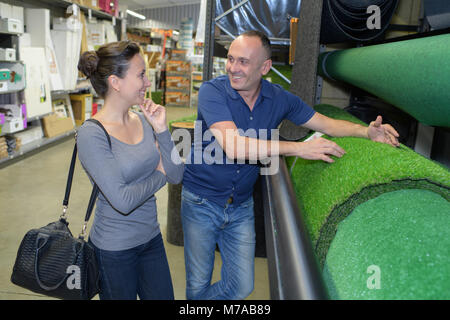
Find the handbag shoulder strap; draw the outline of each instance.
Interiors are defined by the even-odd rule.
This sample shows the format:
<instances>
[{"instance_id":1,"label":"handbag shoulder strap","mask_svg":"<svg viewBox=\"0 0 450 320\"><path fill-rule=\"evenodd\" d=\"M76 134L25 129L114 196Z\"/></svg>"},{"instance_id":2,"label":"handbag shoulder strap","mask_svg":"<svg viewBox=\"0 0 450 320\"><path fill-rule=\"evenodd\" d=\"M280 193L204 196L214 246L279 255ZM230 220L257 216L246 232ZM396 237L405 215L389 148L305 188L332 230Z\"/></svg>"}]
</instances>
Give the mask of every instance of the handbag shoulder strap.
<instances>
[{"instance_id":1,"label":"handbag shoulder strap","mask_svg":"<svg viewBox=\"0 0 450 320\"><path fill-rule=\"evenodd\" d=\"M65 194L63 202L63 213L61 218L65 219L65 215L66 213L69 200L72 183L75 166L77 154L77 144L75 143L72 155L68 176L67 181ZM85 226L90 217L98 195L99 190L98 186L94 183L93 189L92 191L88 205L85 217L85 224L83 227L83 231L85 230ZM98 125L104 132L107 138L110 149L111 147L111 141L110 137L108 133L102 124L97 120L92 118L87 120L94 123Z\"/></svg>"},{"instance_id":2,"label":"handbag shoulder strap","mask_svg":"<svg viewBox=\"0 0 450 320\"><path fill-rule=\"evenodd\" d=\"M86 120L86 121L92 122L98 125L104 132L107 138L110 149L111 147L111 141L110 137L108 133L104 127L101 123L101 122L95 119L91 118Z\"/></svg>"},{"instance_id":3,"label":"handbag shoulder strap","mask_svg":"<svg viewBox=\"0 0 450 320\"><path fill-rule=\"evenodd\" d=\"M90 218L91 215L98 195L99 189L98 185L97 185L94 180L94 184L93 188L88 205L85 217L85 223L84 223L82 232L80 236L84 237L85 232L87 223ZM95 119L91 118L86 120L94 123L98 125L104 132L107 138L110 149L112 148L111 144L111 140L109 134L101 123L101 122Z\"/></svg>"},{"instance_id":4,"label":"handbag shoulder strap","mask_svg":"<svg viewBox=\"0 0 450 320\"><path fill-rule=\"evenodd\" d=\"M67 180L65 194L63 202L63 213L62 217L64 217L67 209L72 183L73 176L74 172L77 154L77 147L76 143L75 143L73 151Z\"/></svg>"}]
</instances>

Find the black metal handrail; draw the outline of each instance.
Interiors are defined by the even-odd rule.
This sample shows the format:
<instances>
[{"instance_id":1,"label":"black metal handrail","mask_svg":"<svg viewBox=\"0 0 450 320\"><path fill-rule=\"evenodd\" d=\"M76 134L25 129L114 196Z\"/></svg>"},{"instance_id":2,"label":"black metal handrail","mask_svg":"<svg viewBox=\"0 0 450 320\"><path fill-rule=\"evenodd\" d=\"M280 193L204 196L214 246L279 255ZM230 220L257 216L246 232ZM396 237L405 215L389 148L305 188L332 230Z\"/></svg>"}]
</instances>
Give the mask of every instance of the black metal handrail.
<instances>
[{"instance_id":1,"label":"black metal handrail","mask_svg":"<svg viewBox=\"0 0 450 320\"><path fill-rule=\"evenodd\" d=\"M262 183L262 194L263 198L267 254L271 299L290 300L326 300L328 296L311 242L301 214L298 207L296 197L284 158L282 156L279 160L279 169L276 174L263 176Z\"/></svg>"}]
</instances>

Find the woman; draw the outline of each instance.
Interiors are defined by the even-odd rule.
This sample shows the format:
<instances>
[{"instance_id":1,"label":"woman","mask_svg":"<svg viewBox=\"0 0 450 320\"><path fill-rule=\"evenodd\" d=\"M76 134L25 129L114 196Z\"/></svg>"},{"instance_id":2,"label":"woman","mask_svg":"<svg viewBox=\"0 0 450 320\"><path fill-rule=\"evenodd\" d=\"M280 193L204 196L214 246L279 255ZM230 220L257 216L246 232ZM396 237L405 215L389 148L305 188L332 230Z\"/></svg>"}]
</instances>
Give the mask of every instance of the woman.
<instances>
[{"instance_id":1,"label":"woman","mask_svg":"<svg viewBox=\"0 0 450 320\"><path fill-rule=\"evenodd\" d=\"M157 218L156 200L154 194L167 182L176 184L181 182L183 174L183 165L179 159L170 159L174 145L167 127L164 107L144 99L146 91L150 84L145 72L145 64L138 45L128 40L106 44L95 51L89 51L82 54L78 67L90 80L97 94L105 100L104 106L93 118L99 121L111 137L111 149L104 131L98 124L87 121L78 130L77 143L80 161L91 179L98 185L101 191L96 204L95 218L90 233L89 240L94 246L100 270L100 299L147 299L174 299L173 288L168 264ZM140 105L143 115L129 110L132 105ZM175 151L172 156L178 157Z\"/></svg>"}]
</instances>

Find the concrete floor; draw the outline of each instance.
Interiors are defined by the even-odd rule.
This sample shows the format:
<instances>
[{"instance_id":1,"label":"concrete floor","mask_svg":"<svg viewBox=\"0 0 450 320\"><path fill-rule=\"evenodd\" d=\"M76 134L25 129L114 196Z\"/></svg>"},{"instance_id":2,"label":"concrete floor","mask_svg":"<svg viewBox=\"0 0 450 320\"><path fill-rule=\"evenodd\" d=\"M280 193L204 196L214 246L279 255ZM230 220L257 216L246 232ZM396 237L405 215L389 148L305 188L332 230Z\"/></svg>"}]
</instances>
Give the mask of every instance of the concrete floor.
<instances>
[{"instance_id":1,"label":"concrete floor","mask_svg":"<svg viewBox=\"0 0 450 320\"><path fill-rule=\"evenodd\" d=\"M61 212L69 163L73 148L74 140L70 139L31 156L27 157L0 170L0 300L14 300L47 299L51 298L36 294L11 283L10 278L12 269L21 240L27 231L33 228L38 228L58 219ZM174 286L175 299L185 299L185 270L183 248L166 242L167 210L167 185L156 193L159 219ZM68 212L68 219L72 233L77 236L81 229L91 189L89 180L78 162L75 171ZM267 264L267 260L263 258L255 258L255 289L248 299L270 299ZM186 116L195 113L195 109L168 107L167 112L168 121ZM220 254L216 252L216 262L213 277L213 282L220 280L220 269L221 263Z\"/></svg>"}]
</instances>

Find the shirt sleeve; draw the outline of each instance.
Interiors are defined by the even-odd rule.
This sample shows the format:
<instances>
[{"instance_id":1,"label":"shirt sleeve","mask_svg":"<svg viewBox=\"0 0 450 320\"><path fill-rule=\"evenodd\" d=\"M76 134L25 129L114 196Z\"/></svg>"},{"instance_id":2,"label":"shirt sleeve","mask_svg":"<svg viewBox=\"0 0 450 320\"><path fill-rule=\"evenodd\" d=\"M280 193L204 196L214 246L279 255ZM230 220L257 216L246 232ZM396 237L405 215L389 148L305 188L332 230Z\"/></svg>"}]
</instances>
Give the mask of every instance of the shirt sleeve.
<instances>
[{"instance_id":1,"label":"shirt sleeve","mask_svg":"<svg viewBox=\"0 0 450 320\"><path fill-rule=\"evenodd\" d=\"M126 183L123 178L120 167L115 159L113 150L110 149L106 136L102 129L96 125L85 123L79 130L77 136L77 145L79 158L82 165L90 177L98 186L101 192L110 205L117 211L122 214L127 215L142 204L156 193L166 182L166 177L162 172L155 170L147 180L136 182Z\"/></svg>"},{"instance_id":2,"label":"shirt sleeve","mask_svg":"<svg viewBox=\"0 0 450 320\"><path fill-rule=\"evenodd\" d=\"M309 106L309 105L304 102L297 96L291 93L286 91L287 97L287 103L288 109L285 118L291 121L297 125L301 125L305 123L310 120L316 111Z\"/></svg>"},{"instance_id":3,"label":"shirt sleeve","mask_svg":"<svg viewBox=\"0 0 450 320\"><path fill-rule=\"evenodd\" d=\"M224 93L220 91L217 87L210 83L206 82L201 87L199 91L198 100L198 113L202 116L206 123L208 127L217 122L224 121L233 121L232 116L227 104L227 99Z\"/></svg>"},{"instance_id":4,"label":"shirt sleeve","mask_svg":"<svg viewBox=\"0 0 450 320\"><path fill-rule=\"evenodd\" d=\"M163 132L159 133L155 133L156 140L158 141L159 149L160 149L163 166L166 173L167 182L172 184L176 184L180 183L183 177L184 165L175 146L170 133L168 129Z\"/></svg>"}]
</instances>

